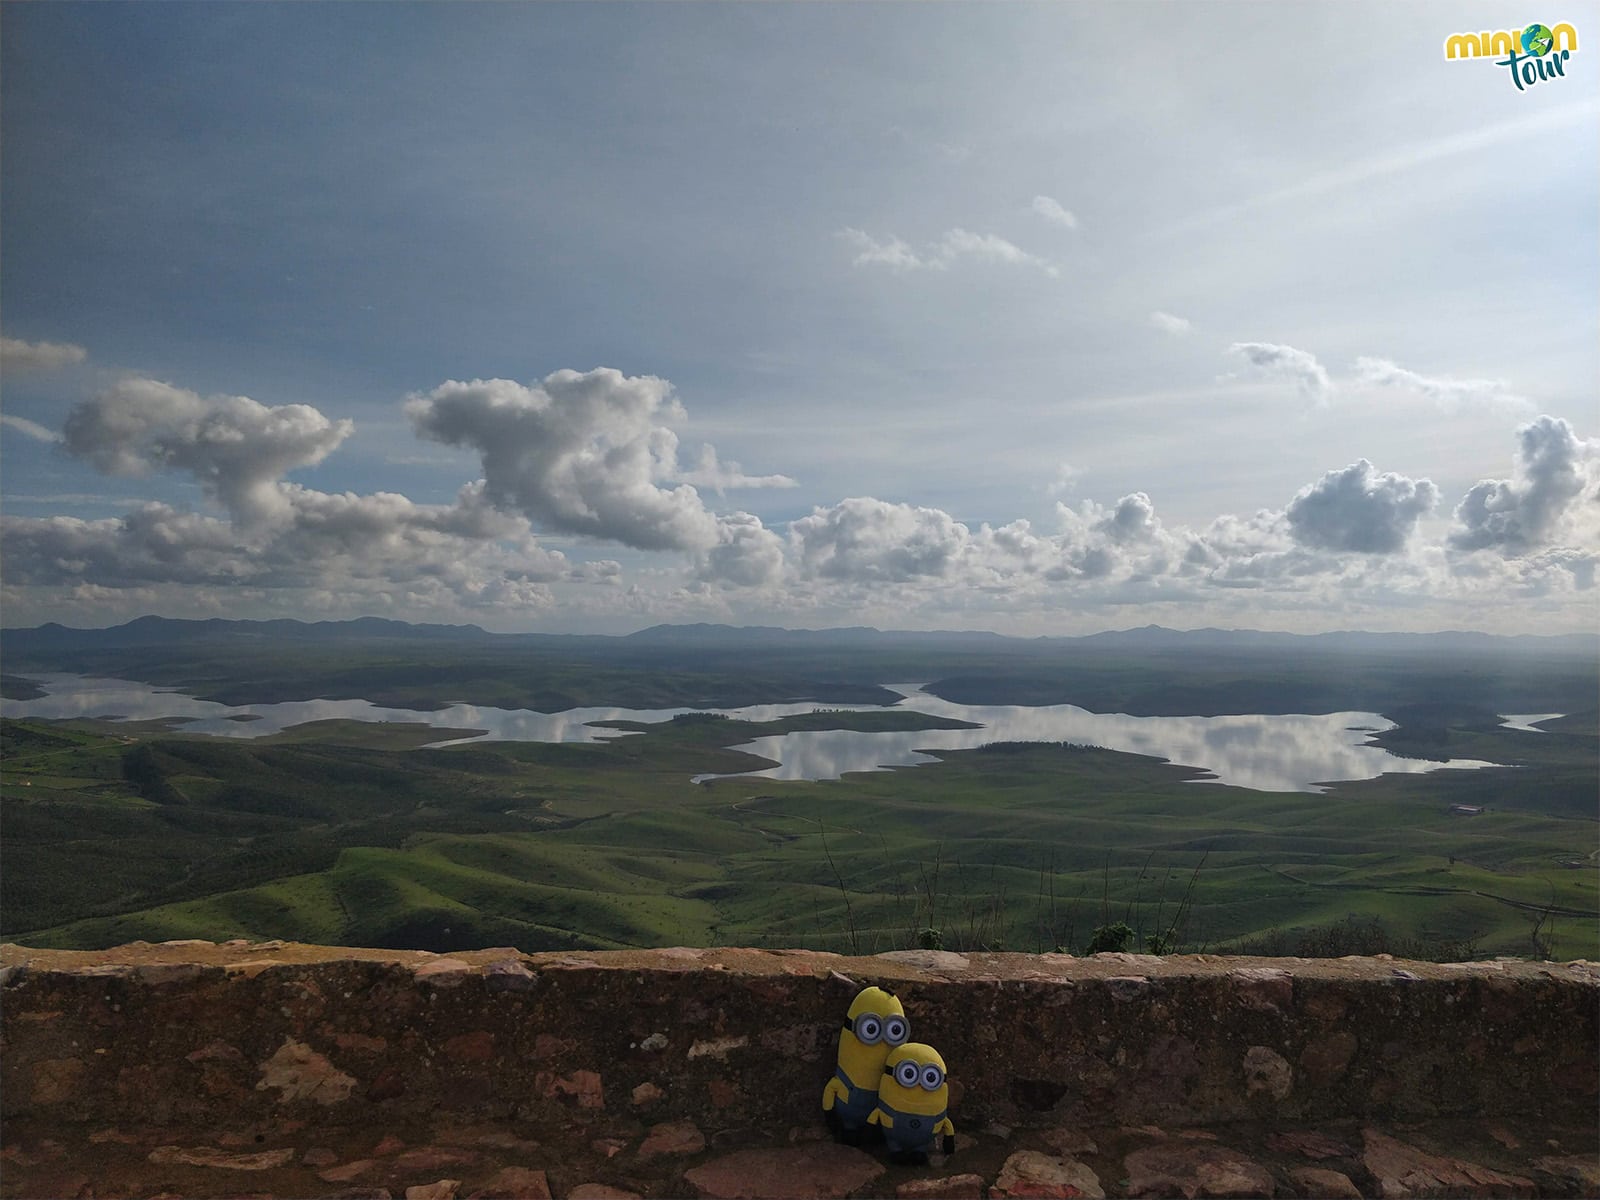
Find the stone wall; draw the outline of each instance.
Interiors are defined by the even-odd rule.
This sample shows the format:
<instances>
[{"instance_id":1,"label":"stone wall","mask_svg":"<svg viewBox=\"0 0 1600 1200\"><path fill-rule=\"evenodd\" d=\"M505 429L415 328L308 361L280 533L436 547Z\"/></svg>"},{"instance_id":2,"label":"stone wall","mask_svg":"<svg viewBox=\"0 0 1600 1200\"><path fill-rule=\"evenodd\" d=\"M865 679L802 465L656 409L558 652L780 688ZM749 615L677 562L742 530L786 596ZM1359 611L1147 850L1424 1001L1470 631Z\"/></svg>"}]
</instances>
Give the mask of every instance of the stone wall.
<instances>
[{"instance_id":1,"label":"stone wall","mask_svg":"<svg viewBox=\"0 0 1600 1200\"><path fill-rule=\"evenodd\" d=\"M1504 1115L1591 1126L1596 1112L1600 971L1590 964L1483 963L1443 965L1356 958L1330 961L1198 957L971 955L916 951L856 958L808 952L689 949L528 955L507 948L451 956L266 944L185 942L78 953L3 947L3 1103L6 1120L101 1128L137 1122L177 1129L253 1128L290 1118L322 1128L393 1128L415 1119L497 1123L592 1147L678 1126L719 1144L816 1125L842 1016L857 987L879 983L902 997L915 1039L932 1043L949 1063L956 1127L1056 1128L1065 1124L1194 1126L1257 1119L1302 1123L1344 1118L1381 1122Z\"/></svg>"}]
</instances>

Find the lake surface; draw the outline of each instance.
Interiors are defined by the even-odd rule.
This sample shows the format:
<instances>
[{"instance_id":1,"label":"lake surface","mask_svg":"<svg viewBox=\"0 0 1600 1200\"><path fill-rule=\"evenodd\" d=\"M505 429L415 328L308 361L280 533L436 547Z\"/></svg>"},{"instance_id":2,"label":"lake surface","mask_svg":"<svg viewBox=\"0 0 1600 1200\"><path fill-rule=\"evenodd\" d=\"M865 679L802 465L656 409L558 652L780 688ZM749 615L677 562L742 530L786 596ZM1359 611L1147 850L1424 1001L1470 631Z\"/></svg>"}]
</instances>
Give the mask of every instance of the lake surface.
<instances>
[{"instance_id":1,"label":"lake surface","mask_svg":"<svg viewBox=\"0 0 1600 1200\"><path fill-rule=\"evenodd\" d=\"M779 765L751 776L788 780L830 780L848 772L911 766L936 761L920 751L970 749L994 741L1067 741L1158 757L1210 772L1208 781L1267 791L1319 792L1329 782L1372 778L1384 773L1422 773L1443 768L1470 769L1495 765L1475 760L1440 762L1400 758L1366 742L1370 735L1393 726L1377 714L1352 712L1318 715L1251 715L1200 717L1145 717L1095 713L1073 706L976 706L948 702L909 685L887 685L905 697L905 709L976 723L979 729L902 732L814 731L759 738L737 747L776 761ZM0 700L0 714L11 717L179 720L181 731L250 739L308 722L335 719L423 724L443 729L487 730L473 741L597 742L630 735L592 722L620 720L659 724L688 711L720 711L735 719L766 721L817 710L817 702L761 705L729 710L581 708L553 714L461 704L430 712L381 707L364 700L324 700L229 706L131 681L63 675L32 676L49 694L36 700ZM878 705L827 705L857 711L875 711ZM451 737L433 745L442 746L463 740Z\"/></svg>"}]
</instances>

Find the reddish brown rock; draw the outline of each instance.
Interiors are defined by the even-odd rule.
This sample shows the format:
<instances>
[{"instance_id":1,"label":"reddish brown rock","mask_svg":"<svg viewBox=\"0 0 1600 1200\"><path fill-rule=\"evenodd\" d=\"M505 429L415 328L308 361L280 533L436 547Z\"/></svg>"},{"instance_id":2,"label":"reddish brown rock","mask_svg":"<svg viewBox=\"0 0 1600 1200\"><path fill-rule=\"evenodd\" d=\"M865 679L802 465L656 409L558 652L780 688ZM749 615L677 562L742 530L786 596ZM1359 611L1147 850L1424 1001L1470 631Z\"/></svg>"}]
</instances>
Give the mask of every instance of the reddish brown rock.
<instances>
[{"instance_id":1,"label":"reddish brown rock","mask_svg":"<svg viewBox=\"0 0 1600 1200\"><path fill-rule=\"evenodd\" d=\"M1340 1172L1322 1168L1296 1168L1290 1172L1290 1178L1296 1187L1300 1196L1313 1200L1362 1200L1361 1192L1347 1176Z\"/></svg>"},{"instance_id":2,"label":"reddish brown rock","mask_svg":"<svg viewBox=\"0 0 1600 1200\"><path fill-rule=\"evenodd\" d=\"M1274 1100L1280 1101L1285 1099L1291 1094L1293 1083L1293 1068L1283 1057L1267 1047L1251 1045L1246 1052L1243 1062L1243 1069L1247 1085L1247 1095L1254 1095L1264 1092Z\"/></svg>"},{"instance_id":3,"label":"reddish brown rock","mask_svg":"<svg viewBox=\"0 0 1600 1200\"><path fill-rule=\"evenodd\" d=\"M256 1086L257 1090L278 1089L278 1103L308 1099L325 1106L347 1100L357 1080L340 1071L323 1055L291 1037L286 1037L283 1045L267 1060L260 1065L261 1079Z\"/></svg>"},{"instance_id":4,"label":"reddish brown rock","mask_svg":"<svg viewBox=\"0 0 1600 1200\"><path fill-rule=\"evenodd\" d=\"M1036 1151L1024 1150L1010 1154L989 1194L997 1200L1026 1197L1044 1200L1070 1200L1081 1197L1091 1200L1103 1200L1105 1193L1095 1172L1085 1164L1069 1157L1058 1157Z\"/></svg>"},{"instance_id":5,"label":"reddish brown rock","mask_svg":"<svg viewBox=\"0 0 1600 1200\"><path fill-rule=\"evenodd\" d=\"M459 959L444 957L431 960L414 969L413 975L416 980L438 987L459 987L473 971L471 965Z\"/></svg>"},{"instance_id":6,"label":"reddish brown rock","mask_svg":"<svg viewBox=\"0 0 1600 1200\"><path fill-rule=\"evenodd\" d=\"M294 1148L285 1148L248 1154L233 1153L209 1147L183 1148L176 1146L161 1146L150 1152L148 1161L159 1164L208 1167L244 1171L268 1170L285 1165L295 1157Z\"/></svg>"},{"instance_id":7,"label":"reddish brown rock","mask_svg":"<svg viewBox=\"0 0 1600 1200\"><path fill-rule=\"evenodd\" d=\"M479 1155L469 1150L436 1146L427 1146L403 1152L394 1159L395 1167L406 1172L428 1172L445 1168L472 1164L478 1161Z\"/></svg>"},{"instance_id":8,"label":"reddish brown rock","mask_svg":"<svg viewBox=\"0 0 1600 1200\"><path fill-rule=\"evenodd\" d=\"M188 982L199 978L203 970L201 964L189 963L151 963L134 968L133 977L139 982L151 987L160 988Z\"/></svg>"},{"instance_id":9,"label":"reddish brown rock","mask_svg":"<svg viewBox=\"0 0 1600 1200\"><path fill-rule=\"evenodd\" d=\"M641 1200L640 1194L598 1183L584 1183L568 1191L566 1200Z\"/></svg>"},{"instance_id":10,"label":"reddish brown rock","mask_svg":"<svg viewBox=\"0 0 1600 1200\"><path fill-rule=\"evenodd\" d=\"M1363 1131L1364 1149L1362 1164L1374 1178L1380 1196L1387 1200L1402 1200L1409 1197L1534 1197L1538 1192L1532 1180L1518 1176L1508 1176L1471 1162L1432 1154L1369 1128Z\"/></svg>"},{"instance_id":11,"label":"reddish brown rock","mask_svg":"<svg viewBox=\"0 0 1600 1200\"><path fill-rule=\"evenodd\" d=\"M837 1200L861 1189L883 1174L886 1168L874 1158L859 1150L830 1143L814 1143L784 1148L746 1150L722 1157L686 1172L683 1178L706 1200Z\"/></svg>"},{"instance_id":12,"label":"reddish brown rock","mask_svg":"<svg viewBox=\"0 0 1600 1200\"><path fill-rule=\"evenodd\" d=\"M1357 1037L1347 1030L1340 1029L1331 1032L1309 1044L1300 1055L1300 1065L1310 1082L1316 1086L1324 1086L1337 1080L1346 1070L1358 1047Z\"/></svg>"},{"instance_id":13,"label":"reddish brown rock","mask_svg":"<svg viewBox=\"0 0 1600 1200\"><path fill-rule=\"evenodd\" d=\"M376 1164L373 1159L361 1159L318 1172L318 1177L325 1182L336 1183L346 1183L354 1181L371 1170Z\"/></svg>"},{"instance_id":14,"label":"reddish brown rock","mask_svg":"<svg viewBox=\"0 0 1600 1200\"><path fill-rule=\"evenodd\" d=\"M412 1186L405 1189L405 1200L455 1200L462 1181L451 1179L442 1179L432 1183Z\"/></svg>"},{"instance_id":15,"label":"reddish brown rock","mask_svg":"<svg viewBox=\"0 0 1600 1200\"><path fill-rule=\"evenodd\" d=\"M1042 1136L1047 1146L1063 1157L1077 1157L1088 1154L1096 1154L1100 1151L1097 1143L1083 1131L1070 1126L1063 1126L1045 1132Z\"/></svg>"},{"instance_id":16,"label":"reddish brown rock","mask_svg":"<svg viewBox=\"0 0 1600 1200\"><path fill-rule=\"evenodd\" d=\"M1522 1143L1516 1135L1502 1125L1492 1124L1486 1127L1486 1132L1496 1141L1509 1150L1516 1150L1521 1148Z\"/></svg>"},{"instance_id":17,"label":"reddish brown rock","mask_svg":"<svg viewBox=\"0 0 1600 1200\"><path fill-rule=\"evenodd\" d=\"M543 1060L574 1051L577 1044L571 1040L558 1038L548 1033L540 1033L536 1036L533 1056L534 1060Z\"/></svg>"},{"instance_id":18,"label":"reddish brown rock","mask_svg":"<svg viewBox=\"0 0 1600 1200\"><path fill-rule=\"evenodd\" d=\"M382 1071L375 1077L366 1094L368 1101L379 1102L397 1098L405 1094L406 1082L402 1073L395 1069L391 1068Z\"/></svg>"},{"instance_id":19,"label":"reddish brown rock","mask_svg":"<svg viewBox=\"0 0 1600 1200\"><path fill-rule=\"evenodd\" d=\"M535 1085L547 1099L573 1099L579 1108L599 1109L604 1107L602 1079L599 1073L587 1070L578 1070L567 1076L558 1077L548 1073L540 1073L535 1080Z\"/></svg>"},{"instance_id":20,"label":"reddish brown rock","mask_svg":"<svg viewBox=\"0 0 1600 1200\"><path fill-rule=\"evenodd\" d=\"M332 1166L339 1161L339 1157L333 1150L321 1147L307 1149L301 1157L302 1165L317 1168Z\"/></svg>"},{"instance_id":21,"label":"reddish brown rock","mask_svg":"<svg viewBox=\"0 0 1600 1200\"><path fill-rule=\"evenodd\" d=\"M375 1037L349 1032L339 1032L334 1035L335 1045L342 1050L376 1054L387 1050L387 1040L382 1037Z\"/></svg>"},{"instance_id":22,"label":"reddish brown rock","mask_svg":"<svg viewBox=\"0 0 1600 1200\"><path fill-rule=\"evenodd\" d=\"M1129 1197L1183 1196L1188 1200L1201 1197L1271 1198L1274 1194L1274 1182L1269 1172L1239 1152L1218 1145L1170 1142L1136 1151L1124 1157L1124 1167L1128 1176L1126 1190Z\"/></svg>"},{"instance_id":23,"label":"reddish brown rock","mask_svg":"<svg viewBox=\"0 0 1600 1200\"><path fill-rule=\"evenodd\" d=\"M1600 1158L1580 1156L1546 1156L1535 1160L1533 1166L1536 1170L1553 1176L1567 1184L1577 1186L1577 1194L1587 1196L1600 1196Z\"/></svg>"},{"instance_id":24,"label":"reddish brown rock","mask_svg":"<svg viewBox=\"0 0 1600 1200\"><path fill-rule=\"evenodd\" d=\"M663 1098L665 1094L662 1089L652 1082L646 1082L635 1087L632 1092L632 1102L634 1106L643 1108L651 1106Z\"/></svg>"},{"instance_id":25,"label":"reddish brown rock","mask_svg":"<svg viewBox=\"0 0 1600 1200\"><path fill-rule=\"evenodd\" d=\"M242 1062L245 1057L238 1048L224 1041L217 1039L185 1056L186 1060L192 1063L215 1060Z\"/></svg>"},{"instance_id":26,"label":"reddish brown rock","mask_svg":"<svg viewBox=\"0 0 1600 1200\"><path fill-rule=\"evenodd\" d=\"M89 1136L89 1142L96 1144L115 1143L123 1145L137 1145L140 1140L137 1136L112 1128L92 1132Z\"/></svg>"},{"instance_id":27,"label":"reddish brown rock","mask_svg":"<svg viewBox=\"0 0 1600 1200\"><path fill-rule=\"evenodd\" d=\"M627 1143L619 1139L613 1138L602 1138L593 1140L590 1144L591 1149L609 1159L626 1149Z\"/></svg>"},{"instance_id":28,"label":"reddish brown rock","mask_svg":"<svg viewBox=\"0 0 1600 1200\"><path fill-rule=\"evenodd\" d=\"M491 992L520 992L531 991L536 981L535 975L517 959L505 959L488 964L484 970L486 985Z\"/></svg>"},{"instance_id":29,"label":"reddish brown rock","mask_svg":"<svg viewBox=\"0 0 1600 1200\"><path fill-rule=\"evenodd\" d=\"M743 1099L743 1093L739 1085L729 1080L717 1079L707 1082L707 1093L714 1108L722 1109L732 1107L741 1103Z\"/></svg>"},{"instance_id":30,"label":"reddish brown rock","mask_svg":"<svg viewBox=\"0 0 1600 1200\"><path fill-rule=\"evenodd\" d=\"M42 1059L34 1065L31 1101L37 1105L59 1104L72 1098L78 1093L85 1065L81 1060L74 1058Z\"/></svg>"},{"instance_id":31,"label":"reddish brown rock","mask_svg":"<svg viewBox=\"0 0 1600 1200\"><path fill-rule=\"evenodd\" d=\"M545 1172L518 1166L509 1166L502 1169L469 1194L468 1200L551 1200L551 1194Z\"/></svg>"},{"instance_id":32,"label":"reddish brown rock","mask_svg":"<svg viewBox=\"0 0 1600 1200\"><path fill-rule=\"evenodd\" d=\"M895 1193L897 1200L984 1200L983 1178L976 1174L963 1174L943 1178L914 1180L898 1185Z\"/></svg>"},{"instance_id":33,"label":"reddish brown rock","mask_svg":"<svg viewBox=\"0 0 1600 1200\"><path fill-rule=\"evenodd\" d=\"M706 1139L698 1127L691 1121L677 1121L653 1126L637 1153L642 1160L663 1155L684 1155L695 1154L705 1149Z\"/></svg>"},{"instance_id":34,"label":"reddish brown rock","mask_svg":"<svg viewBox=\"0 0 1600 1200\"><path fill-rule=\"evenodd\" d=\"M405 1149L407 1143L393 1134L384 1136L371 1152L374 1157L381 1157L396 1154Z\"/></svg>"},{"instance_id":35,"label":"reddish brown rock","mask_svg":"<svg viewBox=\"0 0 1600 1200\"><path fill-rule=\"evenodd\" d=\"M1351 1146L1325 1134L1310 1130L1289 1130L1270 1134L1266 1140L1269 1147L1282 1153L1291 1153L1315 1160L1355 1156L1355 1151Z\"/></svg>"},{"instance_id":36,"label":"reddish brown rock","mask_svg":"<svg viewBox=\"0 0 1600 1200\"><path fill-rule=\"evenodd\" d=\"M444 1055L454 1061L469 1062L487 1062L494 1056L494 1035L487 1031L479 1030L449 1038L443 1045Z\"/></svg>"},{"instance_id":37,"label":"reddish brown rock","mask_svg":"<svg viewBox=\"0 0 1600 1200\"><path fill-rule=\"evenodd\" d=\"M1289 972L1280 968L1262 967L1241 967L1228 971L1229 979L1234 983L1234 994L1244 1007L1256 1010L1287 1013L1293 1008L1293 978Z\"/></svg>"}]
</instances>

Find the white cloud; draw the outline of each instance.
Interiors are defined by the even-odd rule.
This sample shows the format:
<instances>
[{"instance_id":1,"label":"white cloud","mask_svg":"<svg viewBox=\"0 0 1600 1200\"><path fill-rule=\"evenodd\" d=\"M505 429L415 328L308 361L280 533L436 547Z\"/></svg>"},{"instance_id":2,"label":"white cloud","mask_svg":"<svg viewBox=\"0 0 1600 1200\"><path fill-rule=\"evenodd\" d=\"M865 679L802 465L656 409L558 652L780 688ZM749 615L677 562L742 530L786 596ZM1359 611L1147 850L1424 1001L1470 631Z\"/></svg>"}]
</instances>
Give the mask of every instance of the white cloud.
<instances>
[{"instance_id":1,"label":"white cloud","mask_svg":"<svg viewBox=\"0 0 1600 1200\"><path fill-rule=\"evenodd\" d=\"M8 414L0 414L0 426L11 428L28 437L38 441L54 443L62 441L61 435L33 421Z\"/></svg>"},{"instance_id":2,"label":"white cloud","mask_svg":"<svg viewBox=\"0 0 1600 1200\"><path fill-rule=\"evenodd\" d=\"M676 481L713 490L720 494L727 490L750 489L785 489L799 487L798 482L789 476L778 474L755 476L746 474L737 462L720 462L714 447L702 446L696 465L691 470L679 470Z\"/></svg>"},{"instance_id":3,"label":"white cloud","mask_svg":"<svg viewBox=\"0 0 1600 1200\"><path fill-rule=\"evenodd\" d=\"M1512 480L1484 480L1474 485L1454 511L1458 528L1450 535L1450 545L1460 550L1495 549L1508 556L1525 554L1550 543L1558 535L1586 487L1594 482L1593 458L1596 443L1579 438L1568 422L1545 414L1518 429L1517 477ZM1597 496L1591 494L1588 505L1591 526L1594 521ZM1592 528L1583 532L1592 537Z\"/></svg>"},{"instance_id":4,"label":"white cloud","mask_svg":"<svg viewBox=\"0 0 1600 1200\"><path fill-rule=\"evenodd\" d=\"M894 582L946 576L961 556L971 536L968 527L941 510L881 501L870 497L849 498L790 523L789 532L804 571L809 575L855 582Z\"/></svg>"},{"instance_id":5,"label":"white cloud","mask_svg":"<svg viewBox=\"0 0 1600 1200\"><path fill-rule=\"evenodd\" d=\"M69 343L38 342L34 343L8 337L0 337L0 370L24 371L31 370L52 370L84 362L87 358L87 352L83 347Z\"/></svg>"},{"instance_id":6,"label":"white cloud","mask_svg":"<svg viewBox=\"0 0 1600 1200\"><path fill-rule=\"evenodd\" d=\"M1414 392L1431 400L1447 412L1470 407L1527 411L1533 408L1532 401L1514 392L1506 382L1497 380L1431 378L1403 368L1385 358L1361 357L1356 360L1356 379L1359 384Z\"/></svg>"},{"instance_id":7,"label":"white cloud","mask_svg":"<svg viewBox=\"0 0 1600 1200\"><path fill-rule=\"evenodd\" d=\"M746 587L761 587L777 582L785 571L785 558L782 540L751 513L737 512L719 519L717 544L709 548L699 559L697 575L700 579Z\"/></svg>"},{"instance_id":8,"label":"white cloud","mask_svg":"<svg viewBox=\"0 0 1600 1200\"><path fill-rule=\"evenodd\" d=\"M652 376L628 377L609 367L586 372L559 370L532 387L502 379L446 383L409 401L406 409L419 435L450 445L470 447L480 455L490 502L525 515L545 529L616 541L640 549L706 550L718 542L717 521L692 485L663 486L679 477L676 434L662 422L685 416L667 381Z\"/></svg>"},{"instance_id":9,"label":"white cloud","mask_svg":"<svg viewBox=\"0 0 1600 1200\"><path fill-rule=\"evenodd\" d=\"M269 408L247 397L226 395L204 398L193 392L150 379L128 377L70 412L63 428L63 441L69 452L111 475L143 475L155 470L182 470L194 475L209 496L224 505L241 522L282 518L287 512L276 481L288 471L320 462L354 430L349 420L331 421L312 406L296 404Z\"/></svg>"},{"instance_id":10,"label":"white cloud","mask_svg":"<svg viewBox=\"0 0 1600 1200\"><path fill-rule=\"evenodd\" d=\"M1076 216L1051 197L1040 195L1036 195L1033 199L1031 207L1033 212L1053 223L1069 229L1077 229L1079 224Z\"/></svg>"},{"instance_id":11,"label":"white cloud","mask_svg":"<svg viewBox=\"0 0 1600 1200\"><path fill-rule=\"evenodd\" d=\"M1156 329L1162 332L1176 336L1185 336L1193 330L1192 322L1185 318L1158 310L1150 313L1149 322Z\"/></svg>"},{"instance_id":12,"label":"white cloud","mask_svg":"<svg viewBox=\"0 0 1600 1200\"><path fill-rule=\"evenodd\" d=\"M572 576L564 557L536 546L523 521L486 510L471 486L451 505L425 506L395 494L330 494L284 485L288 521L257 529L159 504L145 504L122 517L88 522L68 517L0 519L0 534L8 584L58 587L85 584L118 591L148 585L221 586L304 592L323 590L374 597L397 586L429 592L439 601L474 604L492 588L546 583Z\"/></svg>"},{"instance_id":13,"label":"white cloud","mask_svg":"<svg viewBox=\"0 0 1600 1200\"><path fill-rule=\"evenodd\" d=\"M853 266L885 266L897 272L909 271L931 265L923 261L908 244L899 238L892 236L886 241L880 242L859 229L847 228L839 234L857 248L858 252L853 261Z\"/></svg>"},{"instance_id":14,"label":"white cloud","mask_svg":"<svg viewBox=\"0 0 1600 1200\"><path fill-rule=\"evenodd\" d=\"M160 471L192 473L228 520L145 502L118 519L4 518L0 531L8 586L136 591L143 588L220 587L366 598L375 605L399 588L411 603L470 607L490 601L534 605L548 602L547 582L574 577L565 557L536 545L526 518L501 512L487 502L484 482L468 484L449 505L420 505L397 493L326 493L283 481L284 472L322 461L353 428L303 404L270 408L240 395L207 398L154 380L129 378L71 410L65 424L65 448L107 474L136 475Z\"/></svg>"},{"instance_id":15,"label":"white cloud","mask_svg":"<svg viewBox=\"0 0 1600 1200\"><path fill-rule=\"evenodd\" d=\"M1393 473L1377 474L1369 461L1363 459L1345 469L1326 473L1320 481L1301 490L1287 507L1286 518L1291 535L1299 544L1314 549L1367 554L1393 554L1403 549L1419 518L1431 511L1439 498L1436 487L1427 479L1414 480Z\"/></svg>"},{"instance_id":16,"label":"white cloud","mask_svg":"<svg viewBox=\"0 0 1600 1200\"><path fill-rule=\"evenodd\" d=\"M1259 373L1267 376L1290 379L1301 392L1315 400L1324 400L1333 392L1333 385L1325 369L1312 354L1290 346L1266 343L1234 343L1228 347L1227 353L1243 360Z\"/></svg>"},{"instance_id":17,"label":"white cloud","mask_svg":"<svg viewBox=\"0 0 1600 1200\"><path fill-rule=\"evenodd\" d=\"M1011 242L994 234L977 234L958 227L944 233L935 246L935 261L946 267L960 259L970 258L978 261L1028 266L1039 269L1054 278L1059 274L1058 269L1046 260L1022 250Z\"/></svg>"},{"instance_id":18,"label":"white cloud","mask_svg":"<svg viewBox=\"0 0 1600 1200\"><path fill-rule=\"evenodd\" d=\"M1024 266L1040 270L1052 277L1059 277L1059 269L1047 260L1023 250L1011 242L995 234L976 233L956 226L919 251L895 235L881 241L858 229L848 228L839 234L857 248L858 253L852 261L854 266L884 266L898 273L921 269L946 271L962 260Z\"/></svg>"},{"instance_id":19,"label":"white cloud","mask_svg":"<svg viewBox=\"0 0 1600 1200\"><path fill-rule=\"evenodd\" d=\"M1045 486L1045 493L1052 496L1060 495L1073 490L1083 475L1083 471L1069 463L1063 462L1058 465L1056 473L1051 482Z\"/></svg>"}]
</instances>

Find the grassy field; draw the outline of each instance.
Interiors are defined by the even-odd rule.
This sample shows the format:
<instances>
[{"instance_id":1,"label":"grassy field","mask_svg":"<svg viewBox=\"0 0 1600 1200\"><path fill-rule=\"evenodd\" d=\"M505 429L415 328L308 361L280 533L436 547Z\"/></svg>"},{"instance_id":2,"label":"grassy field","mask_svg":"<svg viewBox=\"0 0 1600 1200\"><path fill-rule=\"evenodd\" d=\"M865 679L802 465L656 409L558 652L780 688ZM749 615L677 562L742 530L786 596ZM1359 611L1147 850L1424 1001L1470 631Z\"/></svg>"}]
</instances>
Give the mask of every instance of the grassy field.
<instances>
[{"instance_id":1,"label":"grassy field","mask_svg":"<svg viewBox=\"0 0 1600 1200\"><path fill-rule=\"evenodd\" d=\"M0 912L6 939L41 946L99 946L135 939L252 937L441 950L494 945L542 948L741 944L879 951L934 940L948 948L1082 949L1096 927L1126 920L1136 939L1167 935L1181 948L1219 950L1294 930L1375 917L1399 935L1432 941L1475 939L1480 952L1595 957L1600 917L1595 875L1598 741L1594 713L1576 714L1547 733L1508 732L1467 712L1430 708L1392 736L1439 754L1508 763L1504 768L1387 777L1337 786L1325 794L1269 793L1191 782L1194 772L1130 754L1064 745L1010 745L941 754L937 764L814 783L738 778L691 784L692 774L746 771L767 764L729 746L799 728L929 729L940 722L913 712L819 713L761 725L691 716L604 744L471 743L445 750L419 750L438 730L327 721L252 742L180 736L145 726L4 721L4 861Z\"/></svg>"}]
</instances>

